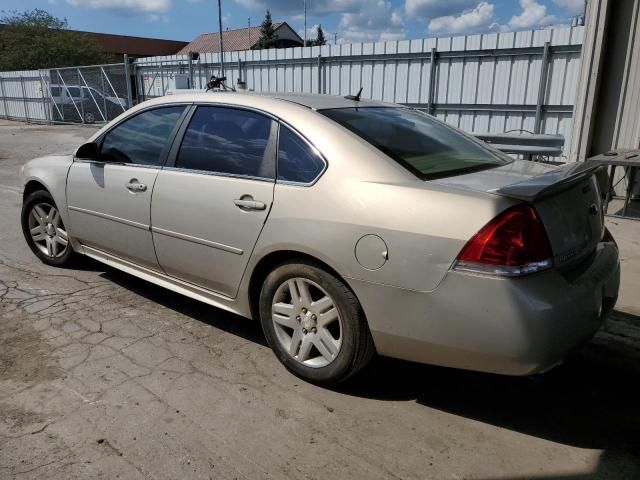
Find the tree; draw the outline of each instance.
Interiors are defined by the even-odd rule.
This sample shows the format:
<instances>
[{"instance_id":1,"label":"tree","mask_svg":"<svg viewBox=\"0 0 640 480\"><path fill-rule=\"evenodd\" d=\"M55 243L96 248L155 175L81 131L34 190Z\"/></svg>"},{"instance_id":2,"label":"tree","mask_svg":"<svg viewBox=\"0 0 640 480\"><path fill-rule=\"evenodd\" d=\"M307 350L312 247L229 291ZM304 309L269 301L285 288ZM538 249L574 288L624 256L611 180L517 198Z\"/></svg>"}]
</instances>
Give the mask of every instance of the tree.
<instances>
[{"instance_id":1,"label":"tree","mask_svg":"<svg viewBox=\"0 0 640 480\"><path fill-rule=\"evenodd\" d=\"M256 49L264 49L273 48L278 38L273 25L271 13L267 10L263 21L260 28L260 36L256 45Z\"/></svg>"},{"instance_id":2,"label":"tree","mask_svg":"<svg viewBox=\"0 0 640 480\"><path fill-rule=\"evenodd\" d=\"M323 29L322 29L321 25L317 25L316 33L315 46L321 46L326 45L326 40Z\"/></svg>"},{"instance_id":3,"label":"tree","mask_svg":"<svg viewBox=\"0 0 640 480\"><path fill-rule=\"evenodd\" d=\"M319 24L316 28L316 38L312 40L307 40L305 46L319 46L326 45L326 40L323 29L322 28Z\"/></svg>"},{"instance_id":4,"label":"tree","mask_svg":"<svg viewBox=\"0 0 640 480\"><path fill-rule=\"evenodd\" d=\"M104 52L96 41L82 33L68 30L67 20L58 18L43 10L37 8L31 11L2 13L0 23L4 23L5 27L0 30L0 71L34 69L106 63L116 61L115 57Z\"/></svg>"}]
</instances>

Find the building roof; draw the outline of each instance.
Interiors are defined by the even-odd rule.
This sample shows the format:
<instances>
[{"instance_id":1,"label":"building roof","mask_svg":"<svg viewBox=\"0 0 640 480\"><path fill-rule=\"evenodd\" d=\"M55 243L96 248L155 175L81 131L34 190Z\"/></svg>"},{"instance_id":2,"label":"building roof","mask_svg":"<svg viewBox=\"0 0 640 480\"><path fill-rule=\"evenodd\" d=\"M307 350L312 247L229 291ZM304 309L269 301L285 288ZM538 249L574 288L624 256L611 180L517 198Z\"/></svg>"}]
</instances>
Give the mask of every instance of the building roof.
<instances>
[{"instance_id":1,"label":"building roof","mask_svg":"<svg viewBox=\"0 0 640 480\"><path fill-rule=\"evenodd\" d=\"M71 31L82 34L95 40L105 52L118 55L127 54L132 57L172 55L189 43L184 41L169 40L134 36L130 36L93 32L70 30ZM0 23L0 31L8 25Z\"/></svg>"},{"instance_id":2,"label":"building roof","mask_svg":"<svg viewBox=\"0 0 640 480\"><path fill-rule=\"evenodd\" d=\"M225 52L247 50L254 48L260 37L260 25L249 28L242 28L223 31L223 40ZM209 52L216 53L220 51L219 36L218 32L200 34L198 37L180 50L177 54L186 54L191 51L200 53ZM303 41L291 27L285 22L273 23L273 27L276 32L281 29L286 28L298 38L302 47Z\"/></svg>"},{"instance_id":3,"label":"building roof","mask_svg":"<svg viewBox=\"0 0 640 480\"><path fill-rule=\"evenodd\" d=\"M127 54L135 57L148 56L171 55L175 54L188 43L180 41L150 38L133 36L129 36L90 32L79 32L95 40L101 46L104 51L118 55Z\"/></svg>"}]
</instances>

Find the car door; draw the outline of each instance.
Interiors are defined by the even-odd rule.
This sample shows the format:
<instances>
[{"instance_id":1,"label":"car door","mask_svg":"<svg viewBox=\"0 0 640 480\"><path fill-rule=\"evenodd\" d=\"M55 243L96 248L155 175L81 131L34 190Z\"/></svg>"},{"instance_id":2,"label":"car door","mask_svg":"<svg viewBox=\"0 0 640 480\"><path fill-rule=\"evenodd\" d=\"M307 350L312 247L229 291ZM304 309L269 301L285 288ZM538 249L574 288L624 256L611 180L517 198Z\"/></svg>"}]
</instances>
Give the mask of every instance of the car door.
<instances>
[{"instance_id":1,"label":"car door","mask_svg":"<svg viewBox=\"0 0 640 480\"><path fill-rule=\"evenodd\" d=\"M148 268L159 269L154 250L150 228L151 195L157 175L165 161L171 142L186 111L186 105L172 105L149 109L133 115L117 125L97 141L100 150L97 159L76 158L70 169L67 181L67 201L72 235L84 245L108 252Z\"/></svg>"},{"instance_id":2,"label":"car door","mask_svg":"<svg viewBox=\"0 0 640 480\"><path fill-rule=\"evenodd\" d=\"M246 265L268 215L273 199L275 176L275 148L278 124L265 114L246 109L203 105L197 107L189 121L183 127L184 132L181 142L176 141L166 167L159 173L154 190L151 209L152 232L159 264L167 274L231 297L235 296Z\"/></svg>"}]
</instances>

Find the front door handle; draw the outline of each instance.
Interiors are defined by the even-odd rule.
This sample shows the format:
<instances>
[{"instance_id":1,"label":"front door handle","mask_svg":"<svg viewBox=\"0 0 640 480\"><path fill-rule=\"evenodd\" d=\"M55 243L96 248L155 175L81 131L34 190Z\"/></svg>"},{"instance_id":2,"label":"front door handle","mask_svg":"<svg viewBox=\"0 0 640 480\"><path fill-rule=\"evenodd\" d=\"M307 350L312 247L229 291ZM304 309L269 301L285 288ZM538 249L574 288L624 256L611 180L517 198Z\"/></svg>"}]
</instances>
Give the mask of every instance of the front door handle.
<instances>
[{"instance_id":1,"label":"front door handle","mask_svg":"<svg viewBox=\"0 0 640 480\"><path fill-rule=\"evenodd\" d=\"M243 196L242 198L234 200L234 204L240 208L244 210L266 210L266 205L264 202L256 201L250 196Z\"/></svg>"},{"instance_id":2,"label":"front door handle","mask_svg":"<svg viewBox=\"0 0 640 480\"><path fill-rule=\"evenodd\" d=\"M130 182L125 185L128 190L132 192L143 192L147 190L147 186L145 184L141 183L138 182L137 179L132 179Z\"/></svg>"}]
</instances>

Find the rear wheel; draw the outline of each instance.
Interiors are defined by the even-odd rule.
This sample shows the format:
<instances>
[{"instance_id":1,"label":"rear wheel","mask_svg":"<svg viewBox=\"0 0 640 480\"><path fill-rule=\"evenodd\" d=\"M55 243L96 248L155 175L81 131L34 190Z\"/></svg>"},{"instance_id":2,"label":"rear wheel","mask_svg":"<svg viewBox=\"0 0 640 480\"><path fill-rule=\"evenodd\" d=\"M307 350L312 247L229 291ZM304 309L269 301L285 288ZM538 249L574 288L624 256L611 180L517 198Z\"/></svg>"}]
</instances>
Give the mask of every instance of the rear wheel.
<instances>
[{"instance_id":1,"label":"rear wheel","mask_svg":"<svg viewBox=\"0 0 640 480\"><path fill-rule=\"evenodd\" d=\"M41 190L29 195L24 201L22 211L22 227L24 236L31 250L45 263L55 266L63 266L69 262L73 253L66 230L58 209L51 195L47 191Z\"/></svg>"},{"instance_id":2,"label":"rear wheel","mask_svg":"<svg viewBox=\"0 0 640 480\"><path fill-rule=\"evenodd\" d=\"M334 384L343 381L364 367L374 353L373 342L361 306L353 293L342 281L323 269L310 264L285 264L274 269L267 277L262 287L260 299L260 314L262 326L268 342L278 358L292 373L310 382L320 384Z\"/></svg>"}]
</instances>

